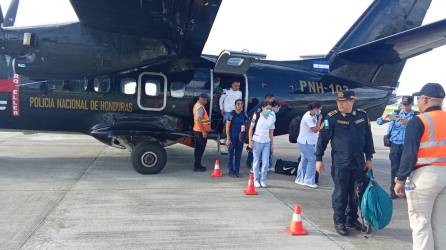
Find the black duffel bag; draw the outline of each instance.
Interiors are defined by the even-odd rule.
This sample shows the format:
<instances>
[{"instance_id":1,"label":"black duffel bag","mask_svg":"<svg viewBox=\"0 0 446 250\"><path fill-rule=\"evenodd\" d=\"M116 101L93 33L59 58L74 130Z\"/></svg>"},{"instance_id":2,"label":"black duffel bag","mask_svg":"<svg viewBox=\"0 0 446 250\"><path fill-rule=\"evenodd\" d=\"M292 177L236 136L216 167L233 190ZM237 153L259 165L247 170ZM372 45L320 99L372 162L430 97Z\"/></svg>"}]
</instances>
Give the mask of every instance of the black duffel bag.
<instances>
[{"instance_id":1,"label":"black duffel bag","mask_svg":"<svg viewBox=\"0 0 446 250\"><path fill-rule=\"evenodd\" d=\"M285 175L291 176L292 175L296 176L299 163L300 162L286 161L281 159L277 159L275 166L275 173Z\"/></svg>"}]
</instances>

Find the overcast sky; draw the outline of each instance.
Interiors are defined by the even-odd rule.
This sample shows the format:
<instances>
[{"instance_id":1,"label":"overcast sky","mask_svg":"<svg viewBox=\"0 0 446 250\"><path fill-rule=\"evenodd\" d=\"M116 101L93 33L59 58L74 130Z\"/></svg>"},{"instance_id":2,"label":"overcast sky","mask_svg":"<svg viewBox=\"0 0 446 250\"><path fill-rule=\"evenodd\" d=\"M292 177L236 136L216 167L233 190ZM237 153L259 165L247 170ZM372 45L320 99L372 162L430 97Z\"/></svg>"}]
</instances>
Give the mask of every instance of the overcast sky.
<instances>
[{"instance_id":1,"label":"overcast sky","mask_svg":"<svg viewBox=\"0 0 446 250\"><path fill-rule=\"evenodd\" d=\"M246 49L252 52L258 52L267 54L270 60L284 60L299 59L301 55L326 54L370 4L373 0L314 0L308 1L286 0L224 0L222 4L208 41L203 52L207 54L217 54L223 49L238 50ZM417 91L425 82L439 82L446 88L446 45L433 51L409 60L400 79L401 84L397 94L407 94ZM73 21L78 20L68 0L22 0L15 26L23 26ZM429 23L446 18L446 0L433 0L424 22ZM0 0L1 7L5 13L11 0Z\"/></svg>"}]
</instances>

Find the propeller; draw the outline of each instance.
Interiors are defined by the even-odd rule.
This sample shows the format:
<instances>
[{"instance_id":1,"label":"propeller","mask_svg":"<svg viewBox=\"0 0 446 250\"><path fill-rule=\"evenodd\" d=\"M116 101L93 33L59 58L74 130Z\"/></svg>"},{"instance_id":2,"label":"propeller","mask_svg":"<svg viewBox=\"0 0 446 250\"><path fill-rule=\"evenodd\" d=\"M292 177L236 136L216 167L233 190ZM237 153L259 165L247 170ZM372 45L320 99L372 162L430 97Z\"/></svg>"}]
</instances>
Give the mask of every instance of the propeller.
<instances>
[{"instance_id":1,"label":"propeller","mask_svg":"<svg viewBox=\"0 0 446 250\"><path fill-rule=\"evenodd\" d=\"M20 0L11 0L10 4L5 17L3 16L3 12L1 6L0 7L0 26L1 24L0 32L1 34L3 26L4 27L9 27L14 26L16 18ZM11 59L8 55L0 54L0 80L5 80L12 79L13 70L11 64L12 60Z\"/></svg>"},{"instance_id":2,"label":"propeller","mask_svg":"<svg viewBox=\"0 0 446 250\"><path fill-rule=\"evenodd\" d=\"M7 12L5 17L3 19L3 14L1 20L3 24L3 27L9 27L14 26L18 10L20 0L12 0L10 4Z\"/></svg>"}]
</instances>

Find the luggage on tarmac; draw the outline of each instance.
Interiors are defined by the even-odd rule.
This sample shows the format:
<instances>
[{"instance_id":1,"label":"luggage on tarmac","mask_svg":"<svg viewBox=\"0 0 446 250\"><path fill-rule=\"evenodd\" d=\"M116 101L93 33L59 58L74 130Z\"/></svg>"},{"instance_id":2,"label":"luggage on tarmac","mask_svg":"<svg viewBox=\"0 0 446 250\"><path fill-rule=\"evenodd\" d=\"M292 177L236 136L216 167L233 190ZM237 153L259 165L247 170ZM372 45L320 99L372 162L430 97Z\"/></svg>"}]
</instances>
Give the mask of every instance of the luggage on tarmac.
<instances>
[{"instance_id":1,"label":"luggage on tarmac","mask_svg":"<svg viewBox=\"0 0 446 250\"><path fill-rule=\"evenodd\" d=\"M275 166L275 173L285 175L291 176L292 175L297 175L297 171L299 163L300 162L286 161L281 159L277 159Z\"/></svg>"},{"instance_id":2,"label":"luggage on tarmac","mask_svg":"<svg viewBox=\"0 0 446 250\"><path fill-rule=\"evenodd\" d=\"M378 230L383 228L387 226L390 222L392 217L393 209L392 201L386 191L381 187L378 184L374 177L372 169L367 173L370 179L368 184L362 196L360 207L361 214L363 218L374 230Z\"/></svg>"}]
</instances>

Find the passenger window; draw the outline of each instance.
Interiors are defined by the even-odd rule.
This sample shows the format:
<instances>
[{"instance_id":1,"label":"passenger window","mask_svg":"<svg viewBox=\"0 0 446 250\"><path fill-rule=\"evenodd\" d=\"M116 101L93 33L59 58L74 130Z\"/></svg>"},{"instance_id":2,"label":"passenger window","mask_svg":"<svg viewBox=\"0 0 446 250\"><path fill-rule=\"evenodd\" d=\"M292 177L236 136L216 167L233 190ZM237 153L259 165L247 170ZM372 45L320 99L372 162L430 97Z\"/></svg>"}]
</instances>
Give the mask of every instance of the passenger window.
<instances>
[{"instance_id":1,"label":"passenger window","mask_svg":"<svg viewBox=\"0 0 446 250\"><path fill-rule=\"evenodd\" d=\"M88 84L88 79L84 78L86 79L76 80L67 80L63 81L63 85L62 90L64 91L79 92L83 92L87 90Z\"/></svg>"},{"instance_id":2,"label":"passenger window","mask_svg":"<svg viewBox=\"0 0 446 250\"><path fill-rule=\"evenodd\" d=\"M172 97L179 98L183 98L185 94L185 83L176 81L170 84L170 93Z\"/></svg>"},{"instance_id":3,"label":"passenger window","mask_svg":"<svg viewBox=\"0 0 446 250\"><path fill-rule=\"evenodd\" d=\"M160 91L159 89L160 83L157 81L150 80L145 82L145 95L150 96L158 96Z\"/></svg>"},{"instance_id":4,"label":"passenger window","mask_svg":"<svg viewBox=\"0 0 446 250\"><path fill-rule=\"evenodd\" d=\"M94 91L98 93L109 93L111 88L111 80L109 76L102 76L94 78Z\"/></svg>"},{"instance_id":5,"label":"passenger window","mask_svg":"<svg viewBox=\"0 0 446 250\"><path fill-rule=\"evenodd\" d=\"M140 90L138 99L139 105L143 110L164 110L166 103L166 94L167 88L166 84L167 80L165 76L154 73L144 73L140 78L140 82L141 86L139 86Z\"/></svg>"},{"instance_id":6,"label":"passenger window","mask_svg":"<svg viewBox=\"0 0 446 250\"><path fill-rule=\"evenodd\" d=\"M134 95L136 92L137 83L135 79L131 78L124 78L123 80L122 78L120 85L121 93L128 95Z\"/></svg>"}]
</instances>

